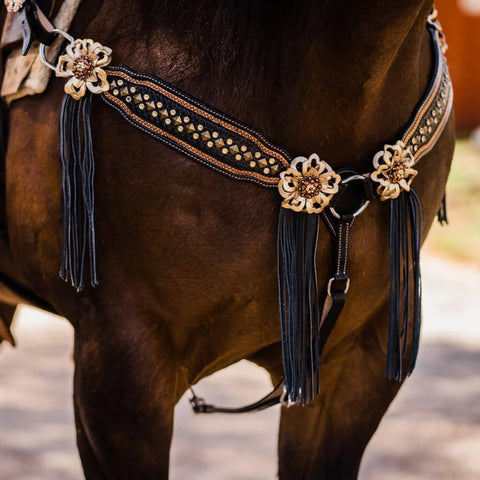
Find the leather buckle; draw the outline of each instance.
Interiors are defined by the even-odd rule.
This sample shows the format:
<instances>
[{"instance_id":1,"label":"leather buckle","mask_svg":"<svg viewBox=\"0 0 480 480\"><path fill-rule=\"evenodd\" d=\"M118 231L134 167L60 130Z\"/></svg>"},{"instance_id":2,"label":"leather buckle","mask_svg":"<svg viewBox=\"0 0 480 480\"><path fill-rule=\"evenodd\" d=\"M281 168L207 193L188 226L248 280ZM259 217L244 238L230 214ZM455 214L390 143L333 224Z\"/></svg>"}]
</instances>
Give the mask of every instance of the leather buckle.
<instances>
[{"instance_id":1,"label":"leather buckle","mask_svg":"<svg viewBox=\"0 0 480 480\"><path fill-rule=\"evenodd\" d=\"M350 278L337 278L333 277L329 280L327 288L327 292L329 296L333 296L332 293L332 286L334 286L334 282L343 283L343 287L338 289L334 289L335 294L336 293L340 292L345 294L348 292L350 285Z\"/></svg>"}]
</instances>

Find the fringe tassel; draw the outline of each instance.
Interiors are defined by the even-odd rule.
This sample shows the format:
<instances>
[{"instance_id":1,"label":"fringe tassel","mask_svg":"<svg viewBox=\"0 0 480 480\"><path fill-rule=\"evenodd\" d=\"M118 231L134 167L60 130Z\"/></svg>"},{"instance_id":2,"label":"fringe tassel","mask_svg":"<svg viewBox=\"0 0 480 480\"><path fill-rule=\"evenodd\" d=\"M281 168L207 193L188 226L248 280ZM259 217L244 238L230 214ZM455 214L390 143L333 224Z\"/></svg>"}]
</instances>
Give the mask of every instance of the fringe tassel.
<instances>
[{"instance_id":1,"label":"fringe tassel","mask_svg":"<svg viewBox=\"0 0 480 480\"><path fill-rule=\"evenodd\" d=\"M446 203L446 194L444 194L440 208L438 211L437 215L437 219L441 226L449 225L448 224L447 210Z\"/></svg>"},{"instance_id":2,"label":"fringe tassel","mask_svg":"<svg viewBox=\"0 0 480 480\"><path fill-rule=\"evenodd\" d=\"M284 369L286 394L289 402L302 405L313 399L319 392L319 370L320 348L319 340L320 316L315 259L318 233L319 215L295 212L281 208L279 217L278 240L278 273L283 365Z\"/></svg>"},{"instance_id":3,"label":"fringe tassel","mask_svg":"<svg viewBox=\"0 0 480 480\"><path fill-rule=\"evenodd\" d=\"M63 222L62 245L62 258L60 272L60 277L69 283L79 291L84 287L85 256L89 256L90 282L92 286L98 285L96 262L94 213L94 159L90 121L91 109L91 94L87 93L83 98L77 101L69 95L64 95L60 119L60 153L62 165L62 206Z\"/></svg>"},{"instance_id":4,"label":"fringe tassel","mask_svg":"<svg viewBox=\"0 0 480 480\"><path fill-rule=\"evenodd\" d=\"M410 302L413 295L413 324L412 343L408 373L412 372L415 366L419 346L421 319L421 280L419 259L421 239L421 206L415 191L403 192L398 198L391 200L390 223L390 296L388 350L387 356L386 375L389 379L401 380L403 376L402 361L407 349L409 334Z\"/></svg>"}]
</instances>

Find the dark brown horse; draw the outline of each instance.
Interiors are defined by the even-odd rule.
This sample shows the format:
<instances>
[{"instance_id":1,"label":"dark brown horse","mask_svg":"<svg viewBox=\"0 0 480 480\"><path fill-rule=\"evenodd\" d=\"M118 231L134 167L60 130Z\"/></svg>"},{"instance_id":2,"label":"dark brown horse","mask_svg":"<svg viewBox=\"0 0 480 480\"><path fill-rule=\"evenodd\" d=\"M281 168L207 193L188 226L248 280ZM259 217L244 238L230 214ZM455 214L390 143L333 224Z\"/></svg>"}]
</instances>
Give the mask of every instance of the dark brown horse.
<instances>
[{"instance_id":1,"label":"dark brown horse","mask_svg":"<svg viewBox=\"0 0 480 480\"><path fill-rule=\"evenodd\" d=\"M61 207L58 123L63 83L52 80L46 94L14 102L9 109L9 135L6 159L6 204L9 244L2 244L0 263L5 288L0 290L4 303L17 303L19 295L65 316L75 328L75 363L74 400L79 448L86 479L167 479L174 406L189 386L211 373L246 358L266 368L276 383L282 375L275 246L279 203L278 193L247 183L235 182L180 155L140 133L103 104L95 101L92 119L96 160L96 217L100 286L77 293L58 277L61 237ZM158 76L207 103L257 129L296 156L316 152L334 167L349 166L368 172L373 155L385 144L398 138L427 87L432 65L431 43L425 25L433 0L244 1L148 1L84 0L69 32L77 38L93 38L114 49L114 62ZM322 354L322 393L307 407L282 408L279 444L279 478L284 479L356 479L363 452L400 385L384 378L388 321L388 206L377 200L359 217L352 232L351 271L352 283L345 309ZM423 208L423 233L427 233L442 200L454 144L453 121L449 122L436 146L419 164L415 186ZM319 284L325 285L330 274L331 248L327 230L320 230L317 256Z\"/></svg>"}]
</instances>

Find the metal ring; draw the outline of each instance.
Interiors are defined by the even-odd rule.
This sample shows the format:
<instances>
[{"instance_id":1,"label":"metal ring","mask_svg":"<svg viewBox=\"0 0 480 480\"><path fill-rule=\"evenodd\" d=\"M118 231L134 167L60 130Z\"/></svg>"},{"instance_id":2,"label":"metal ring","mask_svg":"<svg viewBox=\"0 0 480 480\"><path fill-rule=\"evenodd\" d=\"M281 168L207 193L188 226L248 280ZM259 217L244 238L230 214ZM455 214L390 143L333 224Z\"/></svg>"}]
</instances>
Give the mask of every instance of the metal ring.
<instances>
[{"instance_id":1,"label":"metal ring","mask_svg":"<svg viewBox=\"0 0 480 480\"><path fill-rule=\"evenodd\" d=\"M366 181L366 177L358 174L355 174L341 181L342 184L347 184L353 181L357 180ZM367 207L370 202L369 200L364 200L364 201L356 211L352 214L351 214L354 218L361 214ZM335 207L329 207L331 212L333 216L339 219L341 218L341 215L333 208Z\"/></svg>"},{"instance_id":2,"label":"metal ring","mask_svg":"<svg viewBox=\"0 0 480 480\"><path fill-rule=\"evenodd\" d=\"M45 44L41 44L39 49L40 55L41 58L44 64L49 68L54 71L56 71L56 65L55 65L48 60L46 56L46 46ZM62 36L72 44L73 43L75 42L75 38L68 34L68 33L58 29L54 29L49 33L56 33Z\"/></svg>"}]
</instances>

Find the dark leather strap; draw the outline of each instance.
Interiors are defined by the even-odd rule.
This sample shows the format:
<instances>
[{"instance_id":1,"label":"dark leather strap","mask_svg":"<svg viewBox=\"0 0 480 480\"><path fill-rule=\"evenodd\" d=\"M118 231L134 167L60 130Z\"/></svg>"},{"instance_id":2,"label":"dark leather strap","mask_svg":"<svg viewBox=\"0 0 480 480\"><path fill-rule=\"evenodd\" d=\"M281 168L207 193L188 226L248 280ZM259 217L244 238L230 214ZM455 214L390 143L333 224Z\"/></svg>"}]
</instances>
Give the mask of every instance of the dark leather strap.
<instances>
[{"instance_id":1,"label":"dark leather strap","mask_svg":"<svg viewBox=\"0 0 480 480\"><path fill-rule=\"evenodd\" d=\"M283 395L284 379L267 395L258 401L254 403L238 408L233 408L219 407L205 403L203 399L196 396L192 388L191 390L192 396L190 400L193 411L198 414L203 413L220 413L235 414L260 411L280 403Z\"/></svg>"}]
</instances>

